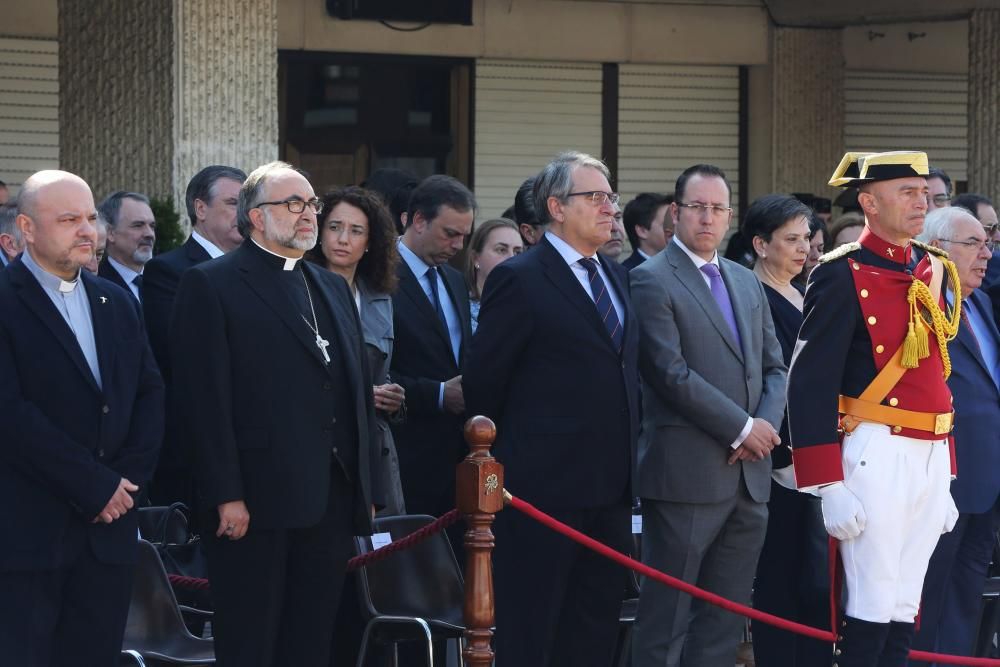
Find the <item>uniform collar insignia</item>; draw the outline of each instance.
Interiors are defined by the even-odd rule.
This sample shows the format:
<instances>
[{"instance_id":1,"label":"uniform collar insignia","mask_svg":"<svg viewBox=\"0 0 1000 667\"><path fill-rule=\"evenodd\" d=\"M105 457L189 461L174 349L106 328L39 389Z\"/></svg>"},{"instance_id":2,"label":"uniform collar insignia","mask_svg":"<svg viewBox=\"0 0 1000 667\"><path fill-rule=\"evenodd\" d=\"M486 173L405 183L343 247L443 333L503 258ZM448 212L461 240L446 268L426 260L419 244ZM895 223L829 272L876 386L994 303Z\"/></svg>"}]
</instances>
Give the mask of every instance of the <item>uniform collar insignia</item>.
<instances>
[{"instance_id":1,"label":"uniform collar insignia","mask_svg":"<svg viewBox=\"0 0 1000 667\"><path fill-rule=\"evenodd\" d=\"M875 254L896 263L903 265L907 265L910 260L910 245L904 247L889 242L881 238L875 234L866 226L859 237L858 242L864 247Z\"/></svg>"}]
</instances>

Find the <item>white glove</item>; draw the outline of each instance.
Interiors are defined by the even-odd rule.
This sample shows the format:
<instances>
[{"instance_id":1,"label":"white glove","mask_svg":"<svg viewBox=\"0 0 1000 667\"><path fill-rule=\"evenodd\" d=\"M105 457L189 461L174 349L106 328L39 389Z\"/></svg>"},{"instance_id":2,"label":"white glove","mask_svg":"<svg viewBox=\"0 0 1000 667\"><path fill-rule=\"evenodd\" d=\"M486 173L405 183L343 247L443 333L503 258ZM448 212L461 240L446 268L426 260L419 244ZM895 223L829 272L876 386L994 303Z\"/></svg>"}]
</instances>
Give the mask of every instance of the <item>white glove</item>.
<instances>
[{"instance_id":1,"label":"white glove","mask_svg":"<svg viewBox=\"0 0 1000 667\"><path fill-rule=\"evenodd\" d=\"M825 529L832 536L841 541L846 541L857 537L865 529L867 520L865 510L859 500L841 481L818 489L821 497L822 511Z\"/></svg>"},{"instance_id":2,"label":"white glove","mask_svg":"<svg viewBox=\"0 0 1000 667\"><path fill-rule=\"evenodd\" d=\"M944 527L941 534L945 534L953 530L959 517L959 512L951 494L949 492L948 499L949 507L946 514Z\"/></svg>"}]
</instances>

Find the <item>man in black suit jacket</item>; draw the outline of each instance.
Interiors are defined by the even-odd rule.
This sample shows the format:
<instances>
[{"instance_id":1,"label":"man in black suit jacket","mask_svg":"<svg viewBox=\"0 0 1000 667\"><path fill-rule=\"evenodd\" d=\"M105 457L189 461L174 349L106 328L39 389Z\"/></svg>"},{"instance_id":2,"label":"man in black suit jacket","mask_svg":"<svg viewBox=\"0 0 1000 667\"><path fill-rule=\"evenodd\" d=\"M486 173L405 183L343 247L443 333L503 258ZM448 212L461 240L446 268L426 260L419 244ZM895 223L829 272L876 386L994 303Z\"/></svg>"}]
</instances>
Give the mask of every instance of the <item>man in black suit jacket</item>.
<instances>
[{"instance_id":1,"label":"man in black suit jacket","mask_svg":"<svg viewBox=\"0 0 1000 667\"><path fill-rule=\"evenodd\" d=\"M455 466L464 454L463 422L464 406L461 377L465 349L471 336L471 322L468 291L461 274L447 264L461 249L472 228L476 204L472 193L453 177L437 175L426 179L412 192L408 215L409 224L398 246L401 258L398 268L399 286L393 297L395 345L390 372L394 380L405 388L407 416L405 422L392 426L400 464L400 475L408 512L439 516L455 506Z\"/></svg>"},{"instance_id":2,"label":"man in black suit jacket","mask_svg":"<svg viewBox=\"0 0 1000 667\"><path fill-rule=\"evenodd\" d=\"M609 239L617 195L610 192L608 167L591 156L573 152L560 155L536 177L534 201L540 218L550 229L535 248L497 266L486 281L479 322L463 380L470 414L483 414L496 421L498 434L494 454L505 467L506 486L512 492L618 551L630 551L630 479L638 428L637 328L630 304L626 270L596 252ZM618 618L626 579L621 568L516 513L504 512L496 521L496 645L498 666L566 665L604 667L612 663L618 631Z\"/></svg>"},{"instance_id":3,"label":"man in black suit jacket","mask_svg":"<svg viewBox=\"0 0 1000 667\"><path fill-rule=\"evenodd\" d=\"M30 177L21 188L18 222L28 247L0 276L0 399L7 423L0 444L0 501L7 510L0 514L0 534L5 535L0 562L0 662L11 665L116 665L124 632L137 547L137 524L132 497L151 476L163 428L163 386L145 338L141 317L131 297L114 285L80 269L94 255L96 212L90 188L74 174L45 170Z\"/></svg>"},{"instance_id":4,"label":"man in black suit jacket","mask_svg":"<svg viewBox=\"0 0 1000 667\"><path fill-rule=\"evenodd\" d=\"M219 666L327 666L335 614L354 535L371 533L372 504L380 501L371 470L379 458L373 428L373 400L357 309L344 280L300 259L316 243L319 202L306 178L284 162L262 165L249 176L239 193L238 222L247 240L237 250L217 260L190 268L182 278L171 323L173 381L184 432L192 438L210 579L216 613L213 622Z\"/></svg>"},{"instance_id":5,"label":"man in black suit jacket","mask_svg":"<svg viewBox=\"0 0 1000 667\"><path fill-rule=\"evenodd\" d=\"M653 193L640 193L624 207L623 222L633 253L621 263L629 271L662 250L673 236L673 221L668 214L669 206L673 201L673 196Z\"/></svg>"},{"instance_id":6,"label":"man in black suit jacket","mask_svg":"<svg viewBox=\"0 0 1000 667\"><path fill-rule=\"evenodd\" d=\"M98 275L119 285L140 304L143 297L143 268L152 257L155 238L156 221L151 209L148 197L140 193L116 191L104 199L98 206L99 213L107 224L106 253L98 268Z\"/></svg>"},{"instance_id":7,"label":"man in black suit jacket","mask_svg":"<svg viewBox=\"0 0 1000 667\"><path fill-rule=\"evenodd\" d=\"M192 227L191 237L181 246L153 258L145 266L143 273L143 312L151 346L168 390L168 406L173 403L169 357L169 321L181 276L190 267L221 256L239 246L243 239L236 226L236 209L239 190L246 176L240 169L222 165L211 165L198 172L189 182L186 192L186 207ZM188 438L176 431L177 419L169 419L160 458L150 489L150 499L153 504L167 505L179 500L193 507L194 497L192 489L191 453L187 446Z\"/></svg>"}]
</instances>

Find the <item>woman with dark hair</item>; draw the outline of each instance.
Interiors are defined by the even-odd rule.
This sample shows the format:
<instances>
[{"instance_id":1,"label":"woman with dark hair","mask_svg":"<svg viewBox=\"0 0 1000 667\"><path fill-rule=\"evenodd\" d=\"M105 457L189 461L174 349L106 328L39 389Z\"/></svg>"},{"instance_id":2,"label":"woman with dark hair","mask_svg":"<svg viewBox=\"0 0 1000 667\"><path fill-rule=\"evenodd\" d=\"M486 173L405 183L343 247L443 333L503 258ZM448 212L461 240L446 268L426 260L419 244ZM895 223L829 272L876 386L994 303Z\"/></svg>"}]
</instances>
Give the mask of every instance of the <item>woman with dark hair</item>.
<instances>
[{"instance_id":1,"label":"woman with dark hair","mask_svg":"<svg viewBox=\"0 0 1000 667\"><path fill-rule=\"evenodd\" d=\"M814 268L819 264L819 259L824 253L829 241L827 237L828 233L824 221L815 212L809 217L810 242L809 251L804 268L800 274L795 278L795 282L804 287L807 283L809 275Z\"/></svg>"},{"instance_id":2,"label":"woman with dark hair","mask_svg":"<svg viewBox=\"0 0 1000 667\"><path fill-rule=\"evenodd\" d=\"M769 517L764 545L759 558L753 595L754 605L758 609L816 627L824 627L829 621L827 558L827 541L818 498L797 492L792 466L786 415L779 433L781 444L772 451L771 499L768 504ZM811 210L793 197L782 195L766 195L753 202L744 219L741 231L755 258L753 271L764 286L785 363L789 364L802 321L803 290L793 281L803 270L810 252L810 239L818 232L810 227ZM753 642L757 667L808 667L830 663L830 645L761 624L753 623Z\"/></svg>"},{"instance_id":3,"label":"woman with dark hair","mask_svg":"<svg viewBox=\"0 0 1000 667\"><path fill-rule=\"evenodd\" d=\"M481 298L486 279L494 267L524 250L524 245L516 223L506 218L495 218L487 221L479 225L472 234L466 259L465 278L469 290L472 332L476 331Z\"/></svg>"},{"instance_id":4,"label":"woman with dark hair","mask_svg":"<svg viewBox=\"0 0 1000 667\"><path fill-rule=\"evenodd\" d=\"M385 501L384 515L404 514L405 510L396 450L387 419L401 419L405 413L404 388L388 379L393 349L393 316L391 294L396 288L396 266L399 260L395 240L395 228L389 211L376 193L355 186L333 190L322 198L324 216L320 227L316 246L305 255L307 259L343 277L351 288L358 308L372 376L377 432L385 463L380 471Z\"/></svg>"}]
</instances>

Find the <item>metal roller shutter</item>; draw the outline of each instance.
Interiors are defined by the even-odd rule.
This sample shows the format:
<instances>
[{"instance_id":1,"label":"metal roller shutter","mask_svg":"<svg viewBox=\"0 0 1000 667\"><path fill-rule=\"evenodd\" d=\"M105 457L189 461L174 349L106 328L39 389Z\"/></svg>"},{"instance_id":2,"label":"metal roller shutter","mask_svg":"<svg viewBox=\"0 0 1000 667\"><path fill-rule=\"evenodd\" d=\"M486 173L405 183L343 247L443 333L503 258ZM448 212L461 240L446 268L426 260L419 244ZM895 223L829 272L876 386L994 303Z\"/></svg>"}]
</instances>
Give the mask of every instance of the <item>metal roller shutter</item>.
<instances>
[{"instance_id":1,"label":"metal roller shutter","mask_svg":"<svg viewBox=\"0 0 1000 667\"><path fill-rule=\"evenodd\" d=\"M475 85L475 132L474 189L480 208L480 219L498 216L513 203L516 190L525 179L536 173L557 153L567 150L579 150L600 157L601 143L601 103L602 69L599 64L515 61L485 59L477 61Z\"/></svg>"},{"instance_id":2,"label":"metal roller shutter","mask_svg":"<svg viewBox=\"0 0 1000 667\"><path fill-rule=\"evenodd\" d=\"M732 200L734 209L738 200L739 167L739 72L736 66L699 66L622 64L619 70L619 157L618 188L626 202L642 191L672 194L676 179L685 168L698 163L711 163L723 169L733 188ZM734 212L733 225L739 217Z\"/></svg>"},{"instance_id":3,"label":"metal roller shutter","mask_svg":"<svg viewBox=\"0 0 1000 667\"><path fill-rule=\"evenodd\" d=\"M921 150L927 152L931 165L944 169L954 181L966 181L968 128L967 112L968 84L967 75L885 72L847 70L845 74L845 145L847 150L862 151Z\"/></svg>"},{"instance_id":4,"label":"metal roller shutter","mask_svg":"<svg viewBox=\"0 0 1000 667\"><path fill-rule=\"evenodd\" d=\"M0 180L7 182L14 194L27 176L38 170L59 167L58 90L58 46L55 40L9 38L0 37Z\"/></svg>"}]
</instances>

